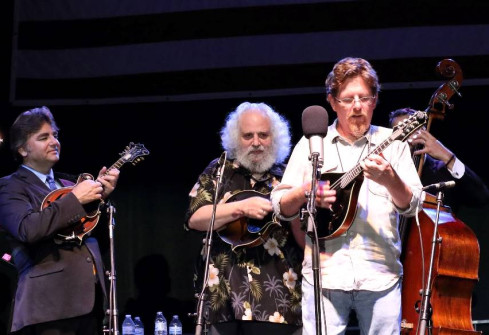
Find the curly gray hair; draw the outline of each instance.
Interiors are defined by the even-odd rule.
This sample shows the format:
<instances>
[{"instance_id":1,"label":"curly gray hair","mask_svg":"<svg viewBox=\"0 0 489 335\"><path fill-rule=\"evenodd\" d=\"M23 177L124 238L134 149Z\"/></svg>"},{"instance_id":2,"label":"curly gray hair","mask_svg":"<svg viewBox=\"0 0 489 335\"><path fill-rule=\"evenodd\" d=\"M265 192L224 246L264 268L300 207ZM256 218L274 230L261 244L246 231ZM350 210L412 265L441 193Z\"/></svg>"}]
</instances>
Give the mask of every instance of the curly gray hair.
<instances>
[{"instance_id":1,"label":"curly gray hair","mask_svg":"<svg viewBox=\"0 0 489 335\"><path fill-rule=\"evenodd\" d=\"M268 105L264 103L257 103L243 102L233 111L227 116L225 124L220 132L221 136L221 142L223 149L227 151L229 158L233 159L236 158L237 151L239 144L239 124L240 116L250 110L259 110L270 120L271 126L272 147L272 151L275 157L275 163L283 163L287 158L291 149L291 139L289 122L282 116L276 112Z\"/></svg>"}]
</instances>

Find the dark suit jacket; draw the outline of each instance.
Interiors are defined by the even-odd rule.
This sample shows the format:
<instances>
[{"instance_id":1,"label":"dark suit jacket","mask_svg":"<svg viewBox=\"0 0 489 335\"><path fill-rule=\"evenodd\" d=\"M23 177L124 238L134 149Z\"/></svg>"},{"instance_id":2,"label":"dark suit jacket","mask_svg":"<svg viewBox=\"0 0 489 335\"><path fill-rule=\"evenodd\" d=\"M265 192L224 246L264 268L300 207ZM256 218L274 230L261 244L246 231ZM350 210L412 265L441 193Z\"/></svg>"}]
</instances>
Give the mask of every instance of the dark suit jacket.
<instances>
[{"instance_id":1,"label":"dark suit jacket","mask_svg":"<svg viewBox=\"0 0 489 335\"><path fill-rule=\"evenodd\" d=\"M426 186L432 184L452 180L456 182L454 188L443 190L444 194L444 204L451 207L455 213L460 206L477 207L481 207L489 204L489 191L487 187L477 174L470 169L466 164L465 167L465 172L461 179L455 179L448 170L443 162L426 155L426 158L421 177L422 184Z\"/></svg>"},{"instance_id":2,"label":"dark suit jacket","mask_svg":"<svg viewBox=\"0 0 489 335\"><path fill-rule=\"evenodd\" d=\"M97 241L93 238L87 238L81 245L59 244L53 238L59 230L74 224L87 214L83 207L71 192L55 201L47 208L40 210L42 201L50 190L40 179L27 169L20 167L15 173L0 179L0 226L8 232L12 246L12 253L18 273L18 282L15 298L11 331L16 331L28 325L78 316L89 313L93 309L95 298L95 287L97 279L101 283L105 295L104 277L102 261ZM74 183L57 179L67 187ZM94 276L94 263L98 277Z\"/></svg>"}]
</instances>

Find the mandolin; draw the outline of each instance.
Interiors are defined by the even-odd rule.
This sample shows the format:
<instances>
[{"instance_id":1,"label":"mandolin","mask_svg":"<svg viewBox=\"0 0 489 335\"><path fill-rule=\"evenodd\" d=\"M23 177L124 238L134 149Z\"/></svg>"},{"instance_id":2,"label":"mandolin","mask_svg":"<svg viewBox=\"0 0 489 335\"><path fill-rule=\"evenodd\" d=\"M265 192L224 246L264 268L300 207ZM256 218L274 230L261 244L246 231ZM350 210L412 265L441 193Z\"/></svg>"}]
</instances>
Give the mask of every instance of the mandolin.
<instances>
[{"instance_id":1,"label":"mandolin","mask_svg":"<svg viewBox=\"0 0 489 335\"><path fill-rule=\"evenodd\" d=\"M332 239L338 237L348 230L353 222L356 212L358 195L363 179L362 169L359 162L350 171L343 173L323 173L319 179L323 181L330 180L332 189L337 191L336 200L331 209L317 208L316 221L318 222L317 229L319 239L326 240ZM394 127L391 135L374 149L369 155L382 153L393 141L398 140L404 141L413 133L420 128L425 125L427 118L427 112L418 111Z\"/></svg>"},{"instance_id":2,"label":"mandolin","mask_svg":"<svg viewBox=\"0 0 489 335\"><path fill-rule=\"evenodd\" d=\"M76 242L81 243L84 236L92 231L98 223L104 201L100 200L89 204L90 210L88 210L88 214L68 229L58 232L56 239L62 242ZM141 144L135 144L131 142L120 155L121 156L114 164L109 167L105 173L106 175L112 169L116 168L118 169L124 164L129 162L134 165L138 162L144 159L144 156L149 155L149 151ZM61 188L50 192L44 199L41 205L41 210L49 206L54 202L72 191L75 186L85 180L94 180L94 177L90 174L86 173L82 173L78 178L75 185Z\"/></svg>"},{"instance_id":3,"label":"mandolin","mask_svg":"<svg viewBox=\"0 0 489 335\"><path fill-rule=\"evenodd\" d=\"M273 212L271 212L262 220L258 220L245 217L240 218L227 224L221 229L217 231L220 238L225 242L231 245L233 251L243 247L254 247L264 243L272 231L276 228L281 226ZM266 194L251 190L244 190L236 193L229 198L226 203L243 200L251 197L258 196L269 199L270 193Z\"/></svg>"}]
</instances>

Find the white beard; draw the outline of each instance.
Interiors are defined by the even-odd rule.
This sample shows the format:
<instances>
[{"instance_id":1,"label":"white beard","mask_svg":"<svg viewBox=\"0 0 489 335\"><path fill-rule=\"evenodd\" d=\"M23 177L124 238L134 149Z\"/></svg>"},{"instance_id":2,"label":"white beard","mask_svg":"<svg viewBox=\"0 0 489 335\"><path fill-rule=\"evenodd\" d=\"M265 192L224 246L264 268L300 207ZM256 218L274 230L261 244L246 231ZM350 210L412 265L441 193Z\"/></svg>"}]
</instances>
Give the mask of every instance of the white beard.
<instances>
[{"instance_id":1,"label":"white beard","mask_svg":"<svg viewBox=\"0 0 489 335\"><path fill-rule=\"evenodd\" d=\"M275 158L272 152L273 152L271 147L266 148L261 145L259 149L264 151L260 154L261 158L257 161L250 160L249 152L257 149L252 147L244 148L238 148L237 153L237 160L241 166L245 167L253 173L264 173L268 171L272 167L275 162Z\"/></svg>"}]
</instances>

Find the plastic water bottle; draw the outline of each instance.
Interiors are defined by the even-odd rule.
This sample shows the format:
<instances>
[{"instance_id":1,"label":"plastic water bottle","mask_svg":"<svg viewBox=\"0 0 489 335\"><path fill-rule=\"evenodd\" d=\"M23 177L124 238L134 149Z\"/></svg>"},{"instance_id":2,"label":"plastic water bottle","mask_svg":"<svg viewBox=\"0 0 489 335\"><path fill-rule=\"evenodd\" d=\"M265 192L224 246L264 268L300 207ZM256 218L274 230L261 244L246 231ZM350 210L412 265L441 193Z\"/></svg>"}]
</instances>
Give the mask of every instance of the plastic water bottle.
<instances>
[{"instance_id":1,"label":"plastic water bottle","mask_svg":"<svg viewBox=\"0 0 489 335\"><path fill-rule=\"evenodd\" d=\"M155 321L154 334L155 335L167 335L167 322L162 312L160 311L158 311L156 315Z\"/></svg>"},{"instance_id":2,"label":"plastic water bottle","mask_svg":"<svg viewBox=\"0 0 489 335\"><path fill-rule=\"evenodd\" d=\"M135 324L131 317L131 315L125 315L125 318L122 324L122 335L135 335Z\"/></svg>"},{"instance_id":3,"label":"plastic water bottle","mask_svg":"<svg viewBox=\"0 0 489 335\"><path fill-rule=\"evenodd\" d=\"M179 319L178 315L174 315L172 320L169 325L169 335L182 335L182 324L180 320Z\"/></svg>"},{"instance_id":4,"label":"plastic water bottle","mask_svg":"<svg viewBox=\"0 0 489 335\"><path fill-rule=\"evenodd\" d=\"M135 335L144 335L144 326L139 316L137 316L134 318L135 330Z\"/></svg>"}]
</instances>

